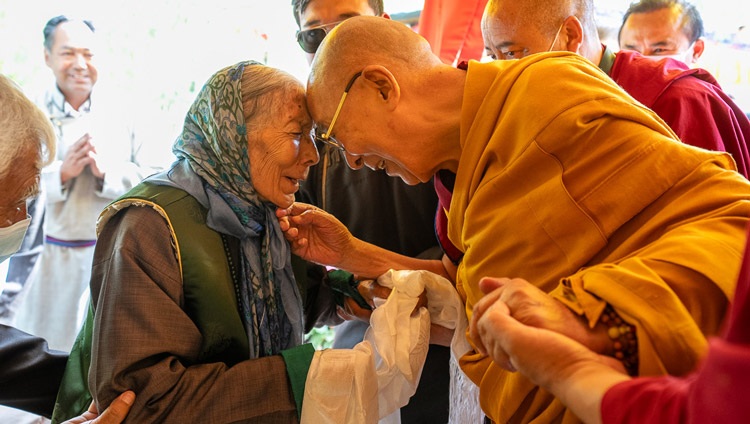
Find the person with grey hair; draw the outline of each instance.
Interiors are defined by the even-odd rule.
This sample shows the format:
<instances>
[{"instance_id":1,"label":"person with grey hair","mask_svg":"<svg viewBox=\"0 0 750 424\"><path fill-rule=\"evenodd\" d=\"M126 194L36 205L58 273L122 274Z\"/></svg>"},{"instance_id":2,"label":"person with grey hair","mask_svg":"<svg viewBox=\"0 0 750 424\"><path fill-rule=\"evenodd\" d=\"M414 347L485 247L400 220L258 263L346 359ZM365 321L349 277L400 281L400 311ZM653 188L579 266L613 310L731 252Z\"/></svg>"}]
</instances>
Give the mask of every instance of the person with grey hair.
<instances>
[{"instance_id":1,"label":"person with grey hair","mask_svg":"<svg viewBox=\"0 0 750 424\"><path fill-rule=\"evenodd\" d=\"M242 61L216 71L202 87L186 115L182 132L172 147L176 159L169 170L152 175L103 210L97 225L98 240L94 254L91 284L93 313L74 346L53 416L53 424L78 414L94 399L101 408L111 403L122 390L131 389L139 393L128 418L136 422L295 422L299 419L307 374L314 352L312 345L303 343L304 334L316 325L340 323L330 289L324 284L314 286L296 275L301 272L284 239L274 215L275 208L290 206L301 183L320 156L310 135L312 124L305 103L304 87L292 74L252 61Z\"/></svg>"},{"instance_id":2,"label":"person with grey hair","mask_svg":"<svg viewBox=\"0 0 750 424\"><path fill-rule=\"evenodd\" d=\"M0 134L0 184L4 188L0 194L0 263L13 255L20 246L31 219L27 214L25 202L39 191L39 171L55 154L55 133L46 115L30 101L16 84L4 75L0 75L0 125L4 129ZM0 382L0 404L47 417L51 416L56 395L68 357L67 353L48 349L45 339L27 334L12 327L0 324ZM68 424L119 424L127 414L133 399L133 393L128 391L120 396L110 409L97 418L95 405L82 415L73 419Z\"/></svg>"},{"instance_id":3,"label":"person with grey hair","mask_svg":"<svg viewBox=\"0 0 750 424\"><path fill-rule=\"evenodd\" d=\"M129 113L121 103L122 99L105 90L93 90L100 77L95 58L98 41L91 22L58 16L49 20L43 29L45 62L54 75L55 83L46 93L40 106L52 122L56 135L57 153L42 171L41 191L44 202L44 242L41 254L18 300L18 310L12 322L19 328L47 339L51 348L69 351L78 332L88 304L88 285L95 241L96 216L108 203L134 186L150 172L141 154L140 141L136 138Z\"/></svg>"}]
</instances>

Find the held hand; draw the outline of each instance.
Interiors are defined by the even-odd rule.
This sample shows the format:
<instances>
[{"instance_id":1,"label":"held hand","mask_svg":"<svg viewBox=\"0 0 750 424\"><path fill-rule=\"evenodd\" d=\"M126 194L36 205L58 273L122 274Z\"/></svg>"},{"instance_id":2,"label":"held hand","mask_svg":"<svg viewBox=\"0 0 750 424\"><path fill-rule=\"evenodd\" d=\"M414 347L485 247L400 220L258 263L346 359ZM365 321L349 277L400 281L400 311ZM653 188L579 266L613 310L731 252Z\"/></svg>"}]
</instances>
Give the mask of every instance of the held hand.
<instances>
[{"instance_id":1,"label":"held hand","mask_svg":"<svg viewBox=\"0 0 750 424\"><path fill-rule=\"evenodd\" d=\"M391 289L379 284L374 280L361 280L357 286L358 291L373 310L376 306L375 299L387 299L391 292ZM345 320L358 320L369 323L370 317L373 311L361 307L352 299L348 297L344 301L344 307L337 308L338 315Z\"/></svg>"},{"instance_id":2,"label":"held hand","mask_svg":"<svg viewBox=\"0 0 750 424\"><path fill-rule=\"evenodd\" d=\"M89 154L94 150L93 146L91 143L91 137L87 132L68 149L63 159L60 170L61 183L64 184L69 180L80 175L84 168L90 164L92 160Z\"/></svg>"},{"instance_id":3,"label":"held hand","mask_svg":"<svg viewBox=\"0 0 750 424\"><path fill-rule=\"evenodd\" d=\"M135 398L135 394L131 391L126 391L113 401L107 409L99 416L95 403L92 403L88 411L81 415L62 424L119 424L125 419L129 412Z\"/></svg>"},{"instance_id":4,"label":"held hand","mask_svg":"<svg viewBox=\"0 0 750 424\"><path fill-rule=\"evenodd\" d=\"M314 206L302 203L294 203L289 209L277 209L276 215L286 238L291 244L293 253L306 260L320 264L340 267L345 257L352 249L352 242L354 238L345 226L332 215Z\"/></svg>"},{"instance_id":5,"label":"held hand","mask_svg":"<svg viewBox=\"0 0 750 424\"><path fill-rule=\"evenodd\" d=\"M392 289L381 285L374 280L362 280L356 288L360 295L365 299L372 309L372 311L361 307L352 299L347 297L344 301L344 307L337 308L337 312L340 318L349 321L354 319L366 322L370 322L370 317L376 306L375 299L386 299L391 295ZM416 315L421 307L427 307L427 293L422 291L411 315Z\"/></svg>"},{"instance_id":6,"label":"held hand","mask_svg":"<svg viewBox=\"0 0 750 424\"><path fill-rule=\"evenodd\" d=\"M625 370L621 363L613 358L597 354L579 343L565 336L546 329L537 328L521 323L512 316L507 304L501 300L497 299L489 304L482 304L479 311L475 308L470 327L470 337L480 351L489 355L496 364L511 371L519 371L535 383L547 388L556 388L573 376L592 369L603 369L624 374ZM499 290L494 290L487 298Z\"/></svg>"},{"instance_id":7,"label":"held hand","mask_svg":"<svg viewBox=\"0 0 750 424\"><path fill-rule=\"evenodd\" d=\"M589 329L585 319L575 314L563 304L527 281L522 279L494 278L486 277L479 281L480 289L488 295L475 305L475 310L480 314L497 299L502 300L508 307L513 318L524 324L534 327L547 329L567 336L577 341L587 347L599 353L604 353L609 345L610 341L603 326L599 325L593 329Z\"/></svg>"}]
</instances>

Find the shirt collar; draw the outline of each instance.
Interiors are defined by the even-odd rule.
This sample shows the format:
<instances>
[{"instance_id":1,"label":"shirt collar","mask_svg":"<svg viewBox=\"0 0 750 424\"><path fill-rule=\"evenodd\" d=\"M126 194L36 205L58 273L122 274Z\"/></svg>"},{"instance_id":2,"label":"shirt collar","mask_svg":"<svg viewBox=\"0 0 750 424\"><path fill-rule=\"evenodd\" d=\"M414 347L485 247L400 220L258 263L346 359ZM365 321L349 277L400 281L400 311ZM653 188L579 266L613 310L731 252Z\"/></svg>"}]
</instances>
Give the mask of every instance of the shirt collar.
<instances>
[{"instance_id":1,"label":"shirt collar","mask_svg":"<svg viewBox=\"0 0 750 424\"><path fill-rule=\"evenodd\" d=\"M68 117L74 117L89 113L91 108L91 96L81 105L77 111L66 101L64 95L56 84L49 93L46 104L48 110L51 116Z\"/></svg>"},{"instance_id":2,"label":"shirt collar","mask_svg":"<svg viewBox=\"0 0 750 424\"><path fill-rule=\"evenodd\" d=\"M602 57L599 64L599 68L603 71L609 76L612 68L616 57L615 52L605 45L603 45L603 52Z\"/></svg>"}]
</instances>

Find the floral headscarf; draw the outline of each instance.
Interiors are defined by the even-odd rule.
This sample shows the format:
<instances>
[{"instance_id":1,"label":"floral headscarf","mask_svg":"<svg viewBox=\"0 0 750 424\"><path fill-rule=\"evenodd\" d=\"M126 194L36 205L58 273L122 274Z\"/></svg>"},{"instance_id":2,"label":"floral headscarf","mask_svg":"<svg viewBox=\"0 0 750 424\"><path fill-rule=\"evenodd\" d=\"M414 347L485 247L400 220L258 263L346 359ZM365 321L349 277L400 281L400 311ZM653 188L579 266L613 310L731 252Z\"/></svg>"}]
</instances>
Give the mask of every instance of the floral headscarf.
<instances>
[{"instance_id":1,"label":"floral headscarf","mask_svg":"<svg viewBox=\"0 0 750 424\"><path fill-rule=\"evenodd\" d=\"M280 230L275 214L275 206L259 197L251 179L246 125L243 111L241 81L246 66L264 66L255 61L244 61L218 71L205 84L188 112L182 133L173 146L173 151L179 160L187 163L188 174L199 176L208 199L209 214L207 224L218 231L232 235L241 240L241 264L240 305L249 341L251 358L273 355L302 342L302 316L300 295L292 273L289 247Z\"/></svg>"}]
</instances>

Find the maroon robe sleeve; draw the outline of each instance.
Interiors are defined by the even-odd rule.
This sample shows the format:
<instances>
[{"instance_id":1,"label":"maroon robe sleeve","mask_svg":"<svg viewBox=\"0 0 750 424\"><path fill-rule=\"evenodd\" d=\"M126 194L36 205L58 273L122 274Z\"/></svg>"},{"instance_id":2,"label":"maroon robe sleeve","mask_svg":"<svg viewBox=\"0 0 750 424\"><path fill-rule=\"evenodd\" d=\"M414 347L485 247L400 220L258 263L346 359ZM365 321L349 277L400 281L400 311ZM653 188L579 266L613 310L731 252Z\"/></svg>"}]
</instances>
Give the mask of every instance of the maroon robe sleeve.
<instances>
[{"instance_id":1,"label":"maroon robe sleeve","mask_svg":"<svg viewBox=\"0 0 750 424\"><path fill-rule=\"evenodd\" d=\"M616 385L606 392L602 400L602 420L604 424L621 423L665 424L674 423L720 423L724 424L747 423L750 419L750 325L750 312L748 305L750 294L750 254L747 247L724 337L711 339L709 353L697 371L685 378L666 376L633 379Z\"/></svg>"},{"instance_id":2,"label":"maroon robe sleeve","mask_svg":"<svg viewBox=\"0 0 750 424\"><path fill-rule=\"evenodd\" d=\"M750 137L750 122L734 103L718 86L699 78L699 73L677 79L669 87L653 104L652 109L669 124L685 143L713 151L725 151L731 154L737 165L738 172L748 177L750 170L750 154L747 147L747 142Z\"/></svg>"}]
</instances>

